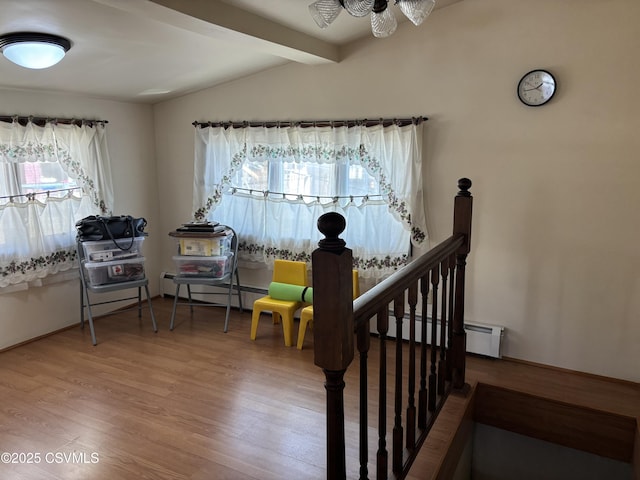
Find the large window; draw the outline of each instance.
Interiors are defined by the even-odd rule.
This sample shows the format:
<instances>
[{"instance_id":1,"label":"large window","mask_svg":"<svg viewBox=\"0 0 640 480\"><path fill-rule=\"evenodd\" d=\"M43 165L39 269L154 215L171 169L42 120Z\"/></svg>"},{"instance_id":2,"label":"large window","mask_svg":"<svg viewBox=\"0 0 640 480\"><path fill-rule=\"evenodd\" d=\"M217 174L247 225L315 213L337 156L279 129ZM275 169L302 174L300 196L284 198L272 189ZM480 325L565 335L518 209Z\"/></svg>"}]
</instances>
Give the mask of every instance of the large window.
<instances>
[{"instance_id":1,"label":"large window","mask_svg":"<svg viewBox=\"0 0 640 480\"><path fill-rule=\"evenodd\" d=\"M208 125L196 128L194 202L195 220L207 219L231 224L240 236L240 260L270 263L277 257L308 261L321 236L316 227L318 217L327 211L337 211L346 218L347 228L342 236L353 251L354 265L366 277L383 277L407 262L411 242L419 246L426 238L426 232L422 191L421 122L411 122L407 125L344 126L314 127L293 126L228 128Z\"/></svg>"},{"instance_id":2,"label":"large window","mask_svg":"<svg viewBox=\"0 0 640 480\"><path fill-rule=\"evenodd\" d=\"M46 122L38 126L30 120L21 123L16 117L12 123L0 122L0 288L16 284L26 284L76 266L75 221L90 214L108 213L112 200L110 172L104 127L103 123L77 125Z\"/></svg>"}]
</instances>

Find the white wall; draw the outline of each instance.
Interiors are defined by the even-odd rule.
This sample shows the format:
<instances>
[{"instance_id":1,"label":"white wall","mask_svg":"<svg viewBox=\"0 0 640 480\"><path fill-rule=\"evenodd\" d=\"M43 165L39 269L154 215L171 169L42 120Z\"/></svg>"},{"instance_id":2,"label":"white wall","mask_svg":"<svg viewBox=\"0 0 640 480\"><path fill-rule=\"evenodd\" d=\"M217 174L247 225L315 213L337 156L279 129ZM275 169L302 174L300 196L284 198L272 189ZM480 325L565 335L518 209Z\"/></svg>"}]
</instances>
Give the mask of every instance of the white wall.
<instances>
[{"instance_id":1,"label":"white wall","mask_svg":"<svg viewBox=\"0 0 640 480\"><path fill-rule=\"evenodd\" d=\"M159 257L158 226L157 182L154 152L152 107L77 96L7 90L0 90L0 114L7 115L13 114L70 118L89 118L109 121L107 135L112 165L115 198L114 213L124 213L147 218L150 235L145 241L144 252L149 259L146 266L149 277L154 280L160 277L158 267L154 259ZM79 279L20 292L0 294L0 349L25 341L78 322L80 318L79 301ZM153 281L149 284L153 295L157 294L159 281Z\"/></svg>"},{"instance_id":2,"label":"white wall","mask_svg":"<svg viewBox=\"0 0 640 480\"><path fill-rule=\"evenodd\" d=\"M636 60L640 45L640 4L633 0L536 0L466 0L435 12L420 28L404 23L390 39L366 39L347 48L343 62L326 66L288 65L157 105L154 110L161 208L160 231L168 231L192 216L193 120L274 120L367 118L428 115L424 173L431 238L438 242L450 234L453 197L458 177L467 176L474 180L474 229L468 275L467 319L506 326L505 356L640 382L640 255L634 241L640 236L637 211L640 198L635 182L640 175L638 121L640 64ZM541 108L526 108L515 98L517 80L536 66L549 69L557 76L558 92L550 104ZM165 236L160 261L164 270L171 270L175 244Z\"/></svg>"}]
</instances>

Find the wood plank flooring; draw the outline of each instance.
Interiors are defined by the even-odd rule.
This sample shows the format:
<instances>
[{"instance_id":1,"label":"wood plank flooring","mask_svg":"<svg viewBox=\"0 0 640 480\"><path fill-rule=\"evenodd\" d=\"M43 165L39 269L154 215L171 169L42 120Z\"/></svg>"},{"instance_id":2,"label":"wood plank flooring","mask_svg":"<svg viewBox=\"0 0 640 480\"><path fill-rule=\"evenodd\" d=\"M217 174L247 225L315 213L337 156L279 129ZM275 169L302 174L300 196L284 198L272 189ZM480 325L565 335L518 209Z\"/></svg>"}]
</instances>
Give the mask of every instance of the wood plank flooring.
<instances>
[{"instance_id":1,"label":"wood plank flooring","mask_svg":"<svg viewBox=\"0 0 640 480\"><path fill-rule=\"evenodd\" d=\"M249 341L251 312L233 312L228 333L223 334L224 310L220 308L196 308L192 317L187 307L179 307L175 330L168 331L172 298L153 299L159 331L154 334L146 310L140 320L134 310L96 320L97 347L92 346L89 329L76 327L0 353L0 452L32 453L30 464L0 464L0 478L32 480L109 479L164 479L219 480L325 479L325 411L324 374L313 364L313 335L306 335L304 350L284 347L281 326L274 326L266 315L261 319L256 342ZM469 383L501 386L640 419L640 386L615 382L522 364L469 357L468 372ZM446 415L437 420L429 446L416 462L410 478L431 478L447 469L442 464L448 449L433 442L440 438L456 446L455 432L468 430L474 396L456 398L445 407ZM347 374L346 406L348 447L348 478L358 478L356 368ZM370 464L370 479L376 470ZM467 423L460 421L467 412Z\"/></svg>"}]
</instances>

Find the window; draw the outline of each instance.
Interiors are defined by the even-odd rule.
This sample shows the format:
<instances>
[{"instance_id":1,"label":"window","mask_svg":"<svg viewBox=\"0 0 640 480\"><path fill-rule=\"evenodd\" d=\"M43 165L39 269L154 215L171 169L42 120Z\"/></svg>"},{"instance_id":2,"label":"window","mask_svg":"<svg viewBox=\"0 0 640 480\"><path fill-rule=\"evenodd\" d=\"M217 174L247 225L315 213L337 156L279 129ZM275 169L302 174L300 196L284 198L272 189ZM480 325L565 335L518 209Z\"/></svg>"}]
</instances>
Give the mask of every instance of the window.
<instances>
[{"instance_id":1,"label":"window","mask_svg":"<svg viewBox=\"0 0 640 480\"><path fill-rule=\"evenodd\" d=\"M27 193L52 192L60 197L63 192L57 191L79 186L65 171L59 163L39 163L29 162L18 165L19 171L18 175L21 182L21 190L23 194Z\"/></svg>"},{"instance_id":2,"label":"window","mask_svg":"<svg viewBox=\"0 0 640 480\"><path fill-rule=\"evenodd\" d=\"M409 125L334 127L256 127L230 128L207 126L196 129L194 208L196 220L208 219L232 225L239 235L240 260L270 263L276 258L310 261L310 256L322 236L317 230L317 217L329 211L337 211L346 218L347 228L342 237L353 251L354 267L362 271L365 277L383 277L407 262L410 243L421 244L426 238L421 182L420 123L416 122Z\"/></svg>"},{"instance_id":3,"label":"window","mask_svg":"<svg viewBox=\"0 0 640 480\"><path fill-rule=\"evenodd\" d=\"M362 165L330 164L321 164L310 162L273 162L263 159L259 161L247 161L236 173L231 183L233 188L247 190L278 192L285 193L288 197L297 198L301 196L306 202L310 202L319 197L324 198L359 196L358 197L381 195L377 181L370 175Z\"/></svg>"},{"instance_id":4,"label":"window","mask_svg":"<svg viewBox=\"0 0 640 480\"><path fill-rule=\"evenodd\" d=\"M107 212L112 202L111 180L98 172L110 172L103 123L78 125L49 122L37 125L30 120L21 122L18 118L9 123L0 121L0 288L11 285L31 282L76 266L75 221L88 215Z\"/></svg>"}]
</instances>

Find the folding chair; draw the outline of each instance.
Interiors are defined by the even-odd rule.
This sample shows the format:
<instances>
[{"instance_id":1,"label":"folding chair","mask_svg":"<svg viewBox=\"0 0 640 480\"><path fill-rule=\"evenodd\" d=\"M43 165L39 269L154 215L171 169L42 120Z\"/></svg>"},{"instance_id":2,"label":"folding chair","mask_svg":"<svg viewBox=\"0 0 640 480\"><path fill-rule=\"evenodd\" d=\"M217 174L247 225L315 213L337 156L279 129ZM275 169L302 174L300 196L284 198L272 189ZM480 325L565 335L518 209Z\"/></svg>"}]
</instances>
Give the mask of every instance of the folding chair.
<instances>
[{"instance_id":1,"label":"folding chair","mask_svg":"<svg viewBox=\"0 0 640 480\"><path fill-rule=\"evenodd\" d=\"M148 280L144 272L144 258L134 253L130 255L124 255L120 258L116 257L103 262L93 262L86 258L85 245L105 242L83 242L78 239L77 248L80 270L80 308L81 327L84 328L84 312L86 307L93 346L97 345L93 319L92 307L105 304L116 303L136 299L138 304L125 310L138 307L138 317L142 317L142 302L141 293L144 288L152 322L153 330L157 333L157 326L152 306L148 285ZM101 294L132 289L137 289L137 295L102 301L92 302L92 297L97 294ZM115 239L120 244L131 241L131 239ZM124 310L119 310L108 314L118 313Z\"/></svg>"},{"instance_id":2,"label":"folding chair","mask_svg":"<svg viewBox=\"0 0 640 480\"><path fill-rule=\"evenodd\" d=\"M201 261L208 271L213 261L229 262L220 270L222 274L218 276L210 276L210 272L200 273L197 270L191 273L184 273L184 268L178 267L179 273L173 278L176 288L170 324L170 330L174 329L176 309L177 305L188 305L192 314L194 305L207 307L214 306L226 306L226 312L223 332L228 332L229 319L234 286L234 277L236 284L236 292L238 299L239 312L243 311L237 263L238 240L236 233L230 226L222 225L224 229L230 231L232 236L229 256L222 259L213 256L210 261L201 257L191 262L193 265ZM212 291L198 291L198 295L226 295L226 303L206 302L194 302L191 288L194 285L209 287L221 287L226 288L226 292ZM187 285L188 301L178 301L181 285ZM189 262L192 257L186 256L178 256L176 262Z\"/></svg>"}]
</instances>

